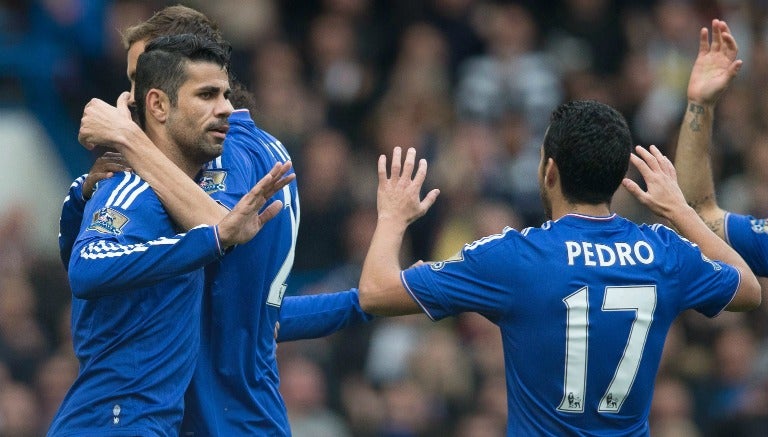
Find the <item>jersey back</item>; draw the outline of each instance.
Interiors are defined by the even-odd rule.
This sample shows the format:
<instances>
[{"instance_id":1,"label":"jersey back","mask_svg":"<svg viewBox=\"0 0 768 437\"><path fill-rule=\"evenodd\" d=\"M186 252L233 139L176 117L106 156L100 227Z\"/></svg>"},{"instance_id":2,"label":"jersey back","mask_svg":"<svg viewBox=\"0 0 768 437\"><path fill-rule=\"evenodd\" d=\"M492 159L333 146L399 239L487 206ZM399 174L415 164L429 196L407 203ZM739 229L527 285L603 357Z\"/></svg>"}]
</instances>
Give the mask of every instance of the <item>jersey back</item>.
<instances>
[{"instance_id":1,"label":"jersey back","mask_svg":"<svg viewBox=\"0 0 768 437\"><path fill-rule=\"evenodd\" d=\"M706 259L696 247L663 225L638 226L618 216L590 217L571 214L520 233L510 229L468 245L453 259L405 270L402 276L406 288L433 320L466 311L478 311L500 327L505 357L508 403L508 435L605 435L648 436L648 416L654 383L667 333L678 313L690 308L715 317L731 300L739 284L739 273L732 267Z\"/></svg>"},{"instance_id":2,"label":"jersey back","mask_svg":"<svg viewBox=\"0 0 768 437\"><path fill-rule=\"evenodd\" d=\"M209 265L206 272L206 286L202 310L202 343L199 363L186 397L185 417L181 435L194 436L221 435L291 435L285 406L279 391L279 378L275 354L275 331L288 275L292 266L300 212L296 182L294 180L273 198L283 201L283 210L265 226L250 242L236 247L220 261ZM237 111L232 114L222 156L206 166L199 179L200 186L230 210L277 162L287 162L290 158L284 146L272 136L256 127L247 111Z\"/></svg>"}]
</instances>

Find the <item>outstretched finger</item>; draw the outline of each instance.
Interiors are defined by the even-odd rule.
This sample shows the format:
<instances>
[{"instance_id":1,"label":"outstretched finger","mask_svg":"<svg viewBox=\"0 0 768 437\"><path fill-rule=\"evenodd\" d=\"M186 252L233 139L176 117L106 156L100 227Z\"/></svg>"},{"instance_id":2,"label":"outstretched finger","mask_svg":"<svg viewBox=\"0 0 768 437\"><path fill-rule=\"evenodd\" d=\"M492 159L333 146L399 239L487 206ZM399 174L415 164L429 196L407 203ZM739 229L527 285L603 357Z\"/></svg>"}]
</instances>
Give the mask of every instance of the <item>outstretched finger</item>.
<instances>
[{"instance_id":1,"label":"outstretched finger","mask_svg":"<svg viewBox=\"0 0 768 437\"><path fill-rule=\"evenodd\" d=\"M710 49L708 29L704 26L700 31L699 55L707 53Z\"/></svg>"},{"instance_id":2,"label":"outstretched finger","mask_svg":"<svg viewBox=\"0 0 768 437\"><path fill-rule=\"evenodd\" d=\"M426 159L419 159L419 164L414 178L414 182L420 187L422 186L426 178L428 165Z\"/></svg>"},{"instance_id":3,"label":"outstretched finger","mask_svg":"<svg viewBox=\"0 0 768 437\"><path fill-rule=\"evenodd\" d=\"M653 171L648 165L645 160L644 160L634 153L630 155L630 161L632 164L639 172L644 179L648 179L653 173Z\"/></svg>"},{"instance_id":4,"label":"outstretched finger","mask_svg":"<svg viewBox=\"0 0 768 437\"><path fill-rule=\"evenodd\" d=\"M413 147L407 149L405 160L402 171L402 176L406 181L410 181L413 175L415 165L415 161L416 151Z\"/></svg>"},{"instance_id":5,"label":"outstretched finger","mask_svg":"<svg viewBox=\"0 0 768 437\"><path fill-rule=\"evenodd\" d=\"M650 145L650 151L656 160L658 164L661 171L666 174L672 176L674 172L674 168L671 164L671 161L654 145Z\"/></svg>"},{"instance_id":6,"label":"outstretched finger","mask_svg":"<svg viewBox=\"0 0 768 437\"><path fill-rule=\"evenodd\" d=\"M428 209L432 207L432 206L436 201L440 193L440 189L434 189L427 193L424 199L420 203L421 208L422 212L422 215L427 212Z\"/></svg>"},{"instance_id":7,"label":"outstretched finger","mask_svg":"<svg viewBox=\"0 0 768 437\"><path fill-rule=\"evenodd\" d=\"M656 171L659 169L659 163L656 157L651 152L644 148L640 146L636 146L635 153L639 159L641 159L649 170ZM640 170L640 168L637 169Z\"/></svg>"},{"instance_id":8,"label":"outstretched finger","mask_svg":"<svg viewBox=\"0 0 768 437\"><path fill-rule=\"evenodd\" d=\"M625 188L625 189L642 203L645 204L645 199L647 194L634 180L627 178L622 179L622 184Z\"/></svg>"},{"instance_id":9,"label":"outstretched finger","mask_svg":"<svg viewBox=\"0 0 768 437\"><path fill-rule=\"evenodd\" d=\"M282 210L283 204L281 200L276 200L265 208L259 216L262 225L267 222L273 218Z\"/></svg>"},{"instance_id":10,"label":"outstretched finger","mask_svg":"<svg viewBox=\"0 0 768 437\"><path fill-rule=\"evenodd\" d=\"M382 154L379 157L377 164L377 171L379 180L379 184L381 184L387 180L387 171L386 169L387 159L386 155Z\"/></svg>"},{"instance_id":11,"label":"outstretched finger","mask_svg":"<svg viewBox=\"0 0 768 437\"><path fill-rule=\"evenodd\" d=\"M711 51L720 51L722 47L722 31L719 25L719 20L715 19L712 22L712 34Z\"/></svg>"},{"instance_id":12,"label":"outstretched finger","mask_svg":"<svg viewBox=\"0 0 768 437\"><path fill-rule=\"evenodd\" d=\"M395 181L399 180L401 173L401 165L402 167L401 157L402 151L400 147L395 147L392 154L391 171L390 178Z\"/></svg>"}]
</instances>

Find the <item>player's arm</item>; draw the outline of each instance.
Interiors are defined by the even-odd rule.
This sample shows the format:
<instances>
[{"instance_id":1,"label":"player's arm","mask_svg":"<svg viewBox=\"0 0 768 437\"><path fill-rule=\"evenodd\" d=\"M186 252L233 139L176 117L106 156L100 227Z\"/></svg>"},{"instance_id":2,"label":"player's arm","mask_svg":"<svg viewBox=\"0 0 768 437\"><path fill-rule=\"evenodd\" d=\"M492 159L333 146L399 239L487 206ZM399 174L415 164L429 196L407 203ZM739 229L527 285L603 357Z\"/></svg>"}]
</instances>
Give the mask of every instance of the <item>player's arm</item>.
<instances>
[{"instance_id":1,"label":"player's arm","mask_svg":"<svg viewBox=\"0 0 768 437\"><path fill-rule=\"evenodd\" d=\"M291 168L289 164L277 165L254 186L216 226L201 225L185 233L166 238L161 237L147 241L144 236L160 225L165 215L160 204L147 193L148 184L132 174L124 173L122 177L112 179L108 190L97 190L95 199L86 206L86 220L75 244L69 268L70 283L75 296L85 299L123 292L192 271L224 255L225 248L249 241L263 226L281 210L283 204L277 200L259 212L270 197L294 178L282 176Z\"/></svg>"},{"instance_id":2,"label":"player's arm","mask_svg":"<svg viewBox=\"0 0 768 437\"><path fill-rule=\"evenodd\" d=\"M197 269L224 254L215 227L204 227L196 228L185 234L147 240L147 235L158 235L151 230L161 228L167 217L146 184L135 175L125 173L104 182L104 189L97 190L93 199L87 203L81 231L74 245L69 267L70 284L74 295L82 299L98 298L105 295L121 293Z\"/></svg>"},{"instance_id":3,"label":"player's arm","mask_svg":"<svg viewBox=\"0 0 768 437\"><path fill-rule=\"evenodd\" d=\"M761 289L756 277L742 257L721 238L712 231L686 202L677 182L677 176L673 164L653 145L649 151L639 146L635 150L636 154L631 154L631 162L639 171L647 185L647 191L643 191L638 184L629 179L624 179L623 184L628 191L657 215L667 219L682 236L699 246L701 252L709 258L729 264L738 270L741 278L736 293L726 309L730 311L744 311L756 308L761 303Z\"/></svg>"},{"instance_id":4,"label":"player's arm","mask_svg":"<svg viewBox=\"0 0 768 437\"><path fill-rule=\"evenodd\" d=\"M283 299L279 319L279 327L277 341L281 342L324 337L347 327L365 323L372 320L373 316L363 311L359 302L359 296L356 288L351 290L302 296L288 296Z\"/></svg>"},{"instance_id":5,"label":"player's arm","mask_svg":"<svg viewBox=\"0 0 768 437\"><path fill-rule=\"evenodd\" d=\"M61 258L66 270L69 263L73 245L77 238L81 224L86 203L92 196L98 181L111 177L118 172L131 170L119 154L107 152L96 160L88 173L77 178L71 185L67 196L65 197L60 218L59 246Z\"/></svg>"},{"instance_id":6,"label":"player's arm","mask_svg":"<svg viewBox=\"0 0 768 437\"><path fill-rule=\"evenodd\" d=\"M712 42L710 43L707 28L702 28L700 32L700 45L698 55L691 72L687 91L688 102L679 134L675 160L680 187L688 203L720 238L724 238L724 221L725 211L720 208L716 201L710 150L714 114L716 101L741 68L742 61L736 59L738 47L725 22L715 19L712 23Z\"/></svg>"},{"instance_id":7,"label":"player's arm","mask_svg":"<svg viewBox=\"0 0 768 437\"><path fill-rule=\"evenodd\" d=\"M174 221L186 230L201 224L215 225L227 214L227 210L212 199L202 190L180 169L169 160L152 142L137 124L132 121L127 104L129 93L122 93L115 107L99 99L93 99L85 106L79 133L79 140L87 149L100 145L116 149L123 155L135 172L148 182Z\"/></svg>"},{"instance_id":8,"label":"player's arm","mask_svg":"<svg viewBox=\"0 0 768 437\"><path fill-rule=\"evenodd\" d=\"M421 159L414 177L415 159L415 149L409 148L403 165L401 158L401 150L398 146L393 152L390 177L387 177L386 155L380 156L378 162L378 179L377 204L378 214L377 225L367 254L364 262L359 285L360 303L365 312L378 315L394 315L411 314L420 312L419 306L407 292L400 278L401 269L399 259L403 238L408 225L425 214L435 201L439 193L437 189L431 190L421 201L420 191L426 176L427 164L425 160Z\"/></svg>"}]
</instances>

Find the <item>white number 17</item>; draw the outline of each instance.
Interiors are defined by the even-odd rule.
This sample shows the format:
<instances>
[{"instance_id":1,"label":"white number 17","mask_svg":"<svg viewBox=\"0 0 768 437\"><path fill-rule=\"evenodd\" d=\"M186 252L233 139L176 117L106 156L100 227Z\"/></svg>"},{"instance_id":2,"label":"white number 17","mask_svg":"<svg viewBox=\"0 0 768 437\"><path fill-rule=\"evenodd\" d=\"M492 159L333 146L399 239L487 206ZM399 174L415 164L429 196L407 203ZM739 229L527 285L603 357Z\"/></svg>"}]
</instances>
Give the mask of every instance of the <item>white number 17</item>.
<instances>
[{"instance_id":1,"label":"white number 17","mask_svg":"<svg viewBox=\"0 0 768 437\"><path fill-rule=\"evenodd\" d=\"M623 353L610 383L599 403L598 411L605 413L618 413L622 405L633 385L640 363L656 305L656 287L652 285L640 286L606 287L602 307L602 311L634 311L635 315ZM588 287L584 287L563 299L567 309L566 357L563 399L557 409L564 412L580 413L584 411L587 369L589 313Z\"/></svg>"}]
</instances>

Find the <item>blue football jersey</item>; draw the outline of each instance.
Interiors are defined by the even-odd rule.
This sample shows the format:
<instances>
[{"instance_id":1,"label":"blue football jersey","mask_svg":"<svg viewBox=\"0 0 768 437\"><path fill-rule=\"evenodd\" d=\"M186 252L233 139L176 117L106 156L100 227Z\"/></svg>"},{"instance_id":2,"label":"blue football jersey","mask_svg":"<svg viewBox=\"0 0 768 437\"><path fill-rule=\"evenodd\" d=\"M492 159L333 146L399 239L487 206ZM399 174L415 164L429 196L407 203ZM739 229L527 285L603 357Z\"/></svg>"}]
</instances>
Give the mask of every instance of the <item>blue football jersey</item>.
<instances>
[{"instance_id":1,"label":"blue football jersey","mask_svg":"<svg viewBox=\"0 0 768 437\"><path fill-rule=\"evenodd\" d=\"M508 228L501 234L490 236L469 244L452 259L411 268L401 273L404 286L432 320L469 311L480 313L500 327L504 349L508 400L508 436L535 435L545 436L588 435L645 436L649 434L648 417L655 379L667 333L674 319L685 309L693 309L713 318L731 301L740 282L738 271L731 266L707 259L694 245L663 225L639 226L619 216L593 217L571 214L537 228L527 228L522 233Z\"/></svg>"},{"instance_id":2,"label":"blue football jersey","mask_svg":"<svg viewBox=\"0 0 768 437\"><path fill-rule=\"evenodd\" d=\"M58 239L61 259L65 268L68 269L72 248L79 232L86 203L82 193L82 186L88 174L86 174L79 177L71 184L67 195L64 200L62 207L62 212L60 218L60 230L58 235Z\"/></svg>"},{"instance_id":3,"label":"blue football jersey","mask_svg":"<svg viewBox=\"0 0 768 437\"><path fill-rule=\"evenodd\" d=\"M80 232L73 248L69 266L70 283L73 292L71 325L75 352L80 364L79 374L62 403L49 430L49 436L103 435L108 436L177 436L183 413L183 395L195 367L199 342L200 304L203 287L203 265L222 255L214 227L203 226L178 235L154 193L136 174L121 173L100 183L99 188L86 206Z\"/></svg>"},{"instance_id":4,"label":"blue football jersey","mask_svg":"<svg viewBox=\"0 0 768 437\"><path fill-rule=\"evenodd\" d=\"M741 215L731 213L727 213L725 217L725 239L742 257L747 263L756 275L764 277L768 276L768 220L764 219L757 219L751 216Z\"/></svg>"},{"instance_id":5,"label":"blue football jersey","mask_svg":"<svg viewBox=\"0 0 768 437\"><path fill-rule=\"evenodd\" d=\"M290 435L286 409L279 391L279 378L275 352L275 330L289 272L292 266L300 213L297 186L294 180L273 198L283 201L283 210L265 225L250 242L236 247L222 260L207 267L207 286L202 309L202 345L198 365L186 398L186 408L182 435L208 436L261 435ZM278 162L291 160L284 146L272 136L256 127L246 110L232 113L222 156L208 164L199 177L200 186L225 206L231 208Z\"/></svg>"}]
</instances>

